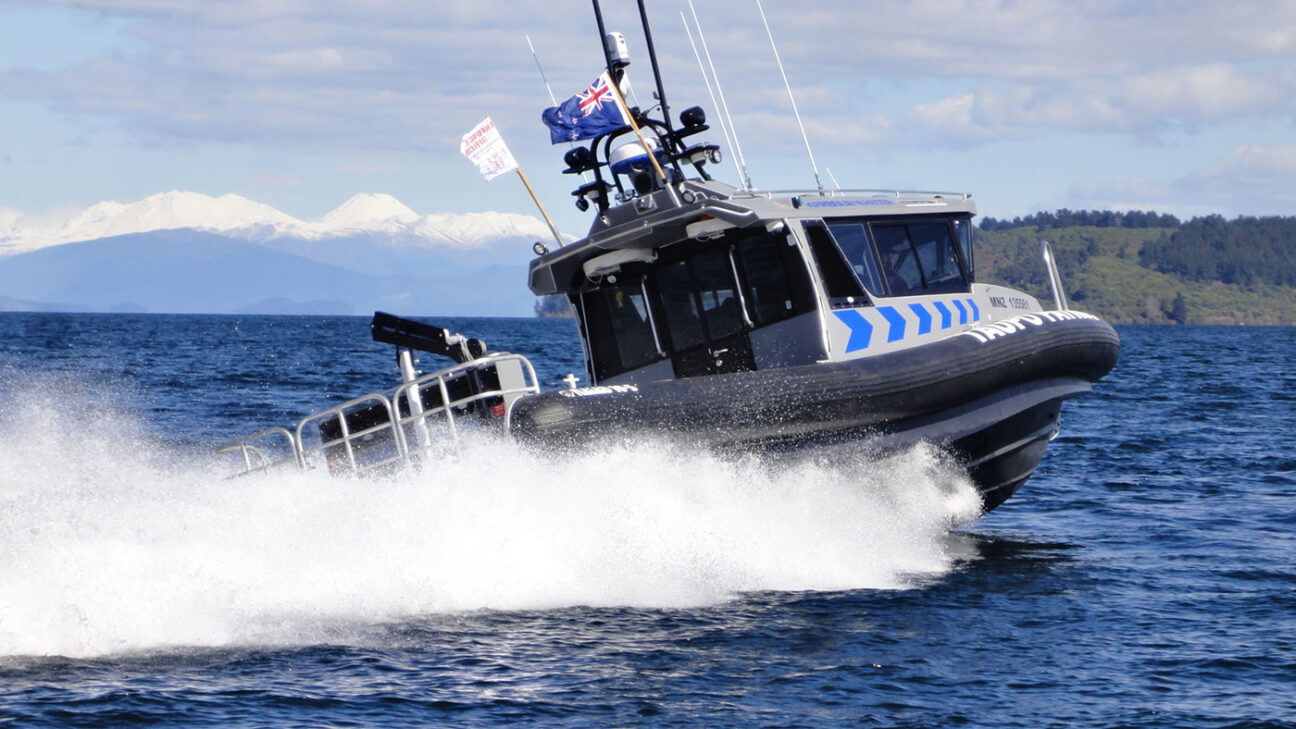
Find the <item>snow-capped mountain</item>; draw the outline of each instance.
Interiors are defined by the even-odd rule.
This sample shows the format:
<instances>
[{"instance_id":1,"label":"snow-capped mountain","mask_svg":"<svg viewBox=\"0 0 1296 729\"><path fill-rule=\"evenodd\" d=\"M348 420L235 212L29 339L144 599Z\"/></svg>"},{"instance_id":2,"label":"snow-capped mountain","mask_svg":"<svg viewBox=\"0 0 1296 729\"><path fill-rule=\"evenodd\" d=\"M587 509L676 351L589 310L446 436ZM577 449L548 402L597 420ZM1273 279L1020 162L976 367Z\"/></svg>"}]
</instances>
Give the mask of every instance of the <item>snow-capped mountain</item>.
<instances>
[{"instance_id":1,"label":"snow-capped mountain","mask_svg":"<svg viewBox=\"0 0 1296 729\"><path fill-rule=\"evenodd\" d=\"M448 246L462 250L485 247L503 238L549 238L548 228L536 217L508 213L418 214L389 194L360 193L316 221L302 221L271 206L232 194L213 197L199 193L176 191L158 194L134 203L101 202L53 224L26 223L26 218L14 210L0 208L0 256L24 253L49 246L129 234L189 228L246 240L265 241L279 238L321 240L361 235L395 239L419 247Z\"/></svg>"},{"instance_id":2,"label":"snow-capped mountain","mask_svg":"<svg viewBox=\"0 0 1296 729\"><path fill-rule=\"evenodd\" d=\"M420 218L418 214L392 196L385 194L362 193L353 197L323 217L312 227L317 235L324 236L337 233L374 232L399 233L405 231Z\"/></svg>"},{"instance_id":3,"label":"snow-capped mountain","mask_svg":"<svg viewBox=\"0 0 1296 729\"><path fill-rule=\"evenodd\" d=\"M381 308L407 314L529 316L535 299L526 288L526 266L535 240L550 240L547 226L535 217L507 213L419 214L388 194L358 194L315 222L299 220L270 206L232 194L214 197L192 192L168 192L131 203L103 202L54 221L34 221L11 209L0 208L0 310L139 311L166 313L366 313Z\"/></svg>"}]
</instances>

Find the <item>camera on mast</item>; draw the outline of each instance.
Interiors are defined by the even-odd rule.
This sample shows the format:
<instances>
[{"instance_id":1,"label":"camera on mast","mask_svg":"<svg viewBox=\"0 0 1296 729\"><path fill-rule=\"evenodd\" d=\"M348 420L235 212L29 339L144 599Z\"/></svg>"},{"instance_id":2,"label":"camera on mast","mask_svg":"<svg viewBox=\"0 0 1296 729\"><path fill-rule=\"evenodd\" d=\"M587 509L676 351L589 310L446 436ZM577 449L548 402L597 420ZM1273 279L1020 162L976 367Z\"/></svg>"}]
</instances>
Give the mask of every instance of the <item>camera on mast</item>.
<instances>
[{"instance_id":1,"label":"camera on mast","mask_svg":"<svg viewBox=\"0 0 1296 729\"><path fill-rule=\"evenodd\" d=\"M624 34L614 31L607 33L604 40L609 60L613 67L619 69L630 65L630 57Z\"/></svg>"}]
</instances>

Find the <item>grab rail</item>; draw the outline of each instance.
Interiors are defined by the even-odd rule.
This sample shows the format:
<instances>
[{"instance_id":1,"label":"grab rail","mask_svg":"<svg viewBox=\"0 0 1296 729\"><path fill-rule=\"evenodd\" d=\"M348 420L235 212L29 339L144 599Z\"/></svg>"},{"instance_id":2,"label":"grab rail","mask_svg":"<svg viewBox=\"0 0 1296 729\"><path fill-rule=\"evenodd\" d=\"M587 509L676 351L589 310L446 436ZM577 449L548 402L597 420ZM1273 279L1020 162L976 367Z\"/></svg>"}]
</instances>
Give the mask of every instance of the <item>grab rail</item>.
<instances>
[{"instance_id":1,"label":"grab rail","mask_svg":"<svg viewBox=\"0 0 1296 729\"><path fill-rule=\"evenodd\" d=\"M1053 299L1058 310L1065 311L1070 309L1063 290L1061 279L1050 243L1045 240L1040 240L1042 254L1049 278Z\"/></svg>"},{"instance_id":2,"label":"grab rail","mask_svg":"<svg viewBox=\"0 0 1296 729\"><path fill-rule=\"evenodd\" d=\"M283 428L273 428L218 446L217 454L238 452L244 457L241 475L276 468L292 461L298 469L314 468L322 462L330 472L359 473L396 464L447 445L444 439L433 439L427 425L434 419L442 419L449 436L449 448L456 453L459 448L458 419L489 399L502 399L503 413L492 411L491 416L502 416L506 434L512 404L521 396L540 392L538 378L530 361L521 355L497 353L421 376L383 392L367 394L302 418L293 433ZM450 383L491 366L496 376L521 380L451 399ZM265 452L264 440L286 441L289 454L275 460ZM430 390L436 390L435 405L429 407L424 396ZM501 375L501 365L516 363L516 370ZM336 437L320 432L327 428L336 428ZM306 433L313 423L318 437ZM416 402L424 405L423 409L412 406Z\"/></svg>"},{"instance_id":3,"label":"grab rail","mask_svg":"<svg viewBox=\"0 0 1296 729\"><path fill-rule=\"evenodd\" d=\"M287 429L280 427L273 427L219 446L216 450L217 454L238 452L242 455L244 464L243 474L266 470L280 466L291 459L299 468L303 465L300 460L300 450L294 437ZM267 455L264 448L255 444L268 439L272 436L282 436L286 442L290 456L273 459ZM257 465L253 466L253 455L257 460ZM264 447L270 447L267 442Z\"/></svg>"},{"instance_id":4,"label":"grab rail","mask_svg":"<svg viewBox=\"0 0 1296 729\"><path fill-rule=\"evenodd\" d=\"M811 197L837 198L864 195L893 197L899 199L909 196L920 198L946 197L961 200L971 200L971 193L955 191L914 190L898 189L866 189L854 188L827 190L807 189L741 190L728 195L730 199L747 198L769 198L775 195L801 195Z\"/></svg>"},{"instance_id":5,"label":"grab rail","mask_svg":"<svg viewBox=\"0 0 1296 729\"><path fill-rule=\"evenodd\" d=\"M403 459L407 451L404 442L403 434L397 426L391 401L381 394L369 394L309 416L298 423L296 430L296 439L302 464L309 464L314 453L323 453L330 472L335 472L339 464L344 463L352 473ZM365 438L375 437L382 432L390 430L395 455L368 464L362 468L356 456L355 442ZM321 436L319 444L306 448L303 432L309 423L335 421L338 425L341 436L327 441ZM386 414L386 418L374 425L351 432L348 414L361 415L374 405L381 405ZM345 456L340 458L336 450L340 447Z\"/></svg>"}]
</instances>

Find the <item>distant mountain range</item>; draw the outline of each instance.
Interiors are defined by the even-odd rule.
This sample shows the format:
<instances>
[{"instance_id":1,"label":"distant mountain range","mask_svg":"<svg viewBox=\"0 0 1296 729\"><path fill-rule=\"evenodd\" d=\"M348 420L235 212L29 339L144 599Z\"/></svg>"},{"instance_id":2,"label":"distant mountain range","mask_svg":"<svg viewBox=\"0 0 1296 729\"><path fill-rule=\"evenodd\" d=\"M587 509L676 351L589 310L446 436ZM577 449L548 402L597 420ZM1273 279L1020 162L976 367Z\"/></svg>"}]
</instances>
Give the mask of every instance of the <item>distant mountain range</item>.
<instances>
[{"instance_id":1,"label":"distant mountain range","mask_svg":"<svg viewBox=\"0 0 1296 729\"><path fill-rule=\"evenodd\" d=\"M0 219L0 310L113 311L184 313L254 313L367 314L378 308L409 315L528 316L536 300L526 288L526 267L533 242L550 236L544 222L528 216L502 213L418 214L388 194L359 194L317 221L301 221L270 206L235 195L214 197L190 192L169 192L128 204L104 201L56 223L33 224L14 214Z\"/></svg>"}]
</instances>

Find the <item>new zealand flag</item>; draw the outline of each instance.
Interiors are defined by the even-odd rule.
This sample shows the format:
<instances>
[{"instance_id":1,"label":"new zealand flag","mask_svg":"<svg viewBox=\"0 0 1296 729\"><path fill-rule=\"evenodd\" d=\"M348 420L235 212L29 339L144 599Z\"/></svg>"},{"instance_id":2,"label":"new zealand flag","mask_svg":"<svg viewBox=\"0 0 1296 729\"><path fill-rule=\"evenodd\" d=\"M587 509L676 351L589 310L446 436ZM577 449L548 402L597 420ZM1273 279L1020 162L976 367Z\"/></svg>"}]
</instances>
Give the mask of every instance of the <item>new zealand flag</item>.
<instances>
[{"instance_id":1,"label":"new zealand flag","mask_svg":"<svg viewBox=\"0 0 1296 729\"><path fill-rule=\"evenodd\" d=\"M585 90L554 107L549 107L542 112L542 120L551 131L551 143L555 144L588 139L629 124L629 114L620 101L619 96L613 89L608 75L605 71Z\"/></svg>"}]
</instances>

